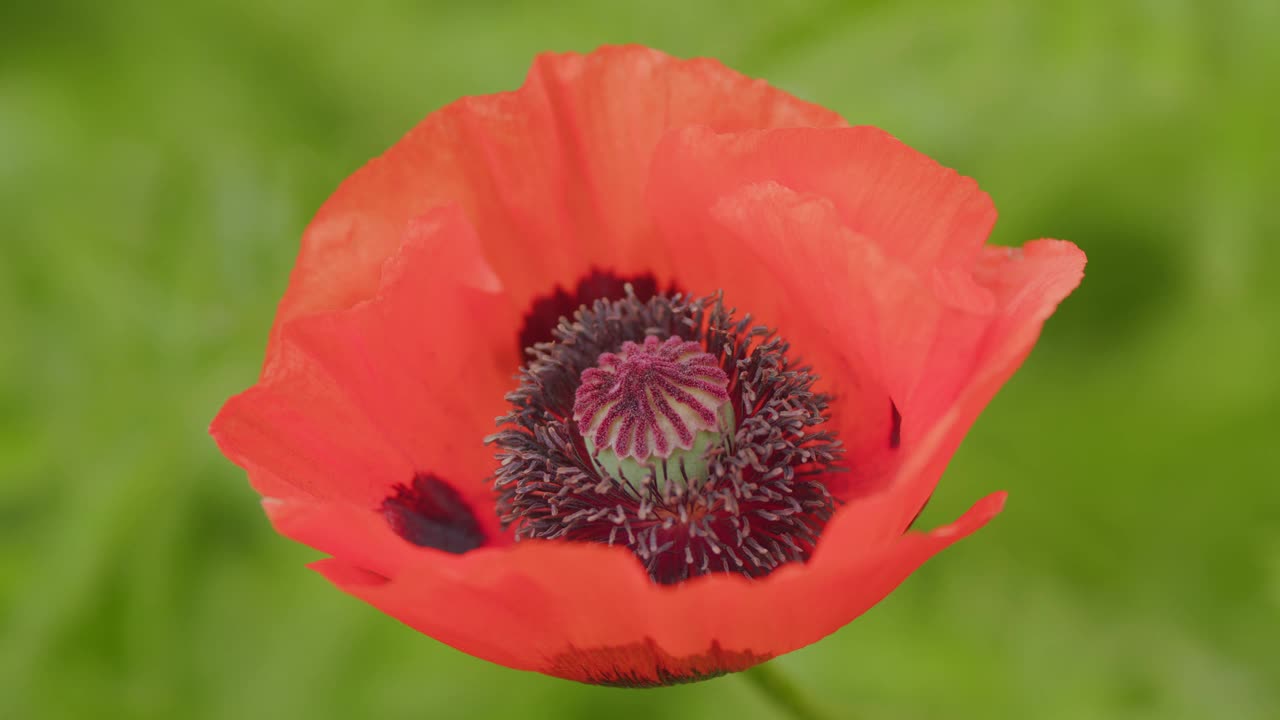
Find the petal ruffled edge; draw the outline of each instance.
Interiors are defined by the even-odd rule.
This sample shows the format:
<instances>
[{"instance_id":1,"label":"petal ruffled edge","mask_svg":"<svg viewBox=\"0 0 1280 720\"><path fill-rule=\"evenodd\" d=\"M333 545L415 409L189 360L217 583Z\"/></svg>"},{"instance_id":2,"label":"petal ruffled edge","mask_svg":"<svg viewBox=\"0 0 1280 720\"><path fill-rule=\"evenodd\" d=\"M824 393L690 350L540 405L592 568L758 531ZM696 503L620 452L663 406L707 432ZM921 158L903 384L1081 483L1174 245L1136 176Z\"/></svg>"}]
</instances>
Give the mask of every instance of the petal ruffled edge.
<instances>
[{"instance_id":1,"label":"petal ruffled edge","mask_svg":"<svg viewBox=\"0 0 1280 720\"><path fill-rule=\"evenodd\" d=\"M493 503L483 479L492 473L495 460L483 443L501 409L509 381L505 362L510 340L501 330L516 323L498 280L480 253L477 239L461 210L443 206L411 223L397 255L387 261L377 295L349 309L297 319L284 329L278 357L255 387L230 399L212 423L211 432L226 456L249 471L256 488L272 497L306 497L355 503L372 509L424 472L439 476L468 500L473 512ZM475 513L492 538L501 534L491 511Z\"/></svg>"},{"instance_id":2,"label":"petal ruffled edge","mask_svg":"<svg viewBox=\"0 0 1280 720\"><path fill-rule=\"evenodd\" d=\"M665 268L667 258L650 244L651 226L642 195L653 147L668 128L697 124L727 131L759 127L840 126L845 122L835 113L733 71L711 59L683 60L640 46L616 46L585 54L544 54L537 57L523 86L517 91L462 99L431 114L394 146L346 180L321 209L306 231L288 289L280 304L268 347L268 363L276 355L282 326L298 316L347 308L375 293L381 264L394 253L406 222L439 204L458 202L478 230L488 256L517 308L525 309L534 298L557 285L569 287L591 267L603 267L624 275Z\"/></svg>"},{"instance_id":3,"label":"petal ruffled edge","mask_svg":"<svg viewBox=\"0 0 1280 720\"><path fill-rule=\"evenodd\" d=\"M697 127L671 132L659 146L648 195L665 241L685 254L676 279L695 293L706 287L724 289L731 304L739 304L778 329L827 381L822 388L834 393L833 415L855 471L853 480L832 490L842 498L864 496L909 482L917 491L900 495L907 519L914 518L973 419L1031 348L1046 317L1080 281L1085 256L1074 245L1060 241L1051 255L1037 241L1020 250L979 247L995 215L988 199L969 178L962 178L876 129L852 128L827 130L801 129L718 134ZM941 253L893 252L885 244L912 228L931 235L954 233L957 240L927 243ZM876 190L845 186L895 176L883 209L873 207ZM930 470L899 467L919 452L931 457L937 445L949 448ZM903 183L914 177L923 183L918 198L903 207ZM965 421L948 420L945 440L928 437L949 413L971 414ZM934 200L942 204L941 221L919 221ZM885 531L901 533L895 512ZM802 192L783 184L783 180L814 190ZM862 234L863 229L887 235L878 239Z\"/></svg>"},{"instance_id":4,"label":"petal ruffled edge","mask_svg":"<svg viewBox=\"0 0 1280 720\"><path fill-rule=\"evenodd\" d=\"M596 684L656 685L695 680L741 669L820 640L879 602L931 556L981 527L1003 507L1003 493L982 500L955 522L928 533L911 532L893 541L867 546L865 554L826 553L804 566L789 566L758 582L737 576L706 576L674 588L653 585L637 560L623 548L532 541L500 549L481 549L460 557L405 545L382 524L357 508L291 501L265 503L278 532L334 555L311 566L340 588L425 634L472 655L507 666ZM804 614L786 611L804 606Z\"/></svg>"},{"instance_id":5,"label":"petal ruffled edge","mask_svg":"<svg viewBox=\"0 0 1280 720\"><path fill-rule=\"evenodd\" d=\"M761 183L775 183L795 192L827 199L844 228L874 243L886 255L921 273L931 268L970 267L976 259L996 220L996 210L989 196L975 182L914 149L883 130L869 125L831 128L805 127L726 132L708 127L691 127L669 132L655 150L654 185L677 178L688 203L710 207L725 191Z\"/></svg>"}]
</instances>

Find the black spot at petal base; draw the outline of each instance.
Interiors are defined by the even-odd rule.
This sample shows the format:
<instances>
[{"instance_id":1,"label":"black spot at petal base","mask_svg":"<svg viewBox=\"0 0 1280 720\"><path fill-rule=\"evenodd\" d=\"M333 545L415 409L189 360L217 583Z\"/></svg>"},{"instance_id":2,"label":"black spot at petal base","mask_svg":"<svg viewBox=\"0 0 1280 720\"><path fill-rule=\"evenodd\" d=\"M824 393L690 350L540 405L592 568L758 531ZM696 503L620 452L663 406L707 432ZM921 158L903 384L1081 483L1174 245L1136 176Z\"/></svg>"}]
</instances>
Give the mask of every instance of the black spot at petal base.
<instances>
[{"instance_id":1,"label":"black spot at petal base","mask_svg":"<svg viewBox=\"0 0 1280 720\"><path fill-rule=\"evenodd\" d=\"M383 502L381 510L388 523L397 534L413 544L455 554L462 554L486 544L486 537L474 514L457 490L434 474L418 473L410 484L397 486L395 493Z\"/></svg>"}]
</instances>

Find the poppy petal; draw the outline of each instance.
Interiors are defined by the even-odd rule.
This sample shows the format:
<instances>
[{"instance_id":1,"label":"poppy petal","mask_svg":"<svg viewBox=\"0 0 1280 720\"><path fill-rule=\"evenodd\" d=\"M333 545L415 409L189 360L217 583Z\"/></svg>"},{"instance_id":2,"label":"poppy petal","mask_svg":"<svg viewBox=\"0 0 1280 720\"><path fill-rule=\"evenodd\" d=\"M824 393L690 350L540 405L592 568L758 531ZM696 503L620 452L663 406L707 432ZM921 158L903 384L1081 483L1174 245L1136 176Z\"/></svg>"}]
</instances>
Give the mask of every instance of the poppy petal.
<instances>
[{"instance_id":1,"label":"poppy petal","mask_svg":"<svg viewBox=\"0 0 1280 720\"><path fill-rule=\"evenodd\" d=\"M808 566L789 566L758 582L737 576L706 576L674 588L653 585L635 558L622 549L595 545L537 542L455 556L426 549L397 550L396 539L384 526L352 509L312 503L268 503L267 511L281 533L334 554L335 558L313 566L338 586L422 632L473 655L520 669L533 670L584 682L647 685L694 680L743 668L822 639L877 603L929 557L984 525L1003 505L1003 493L986 498L950 526L864 546L864 552L829 552L815 557ZM806 613L788 613L781 608L804 606Z\"/></svg>"},{"instance_id":2,"label":"poppy petal","mask_svg":"<svg viewBox=\"0 0 1280 720\"><path fill-rule=\"evenodd\" d=\"M721 136L694 128L669 134L658 149L648 194L666 241L685 255L675 277L689 288L721 287L729 298L751 298L750 311L779 329L797 352L810 360L836 396L833 412L855 473L847 489L836 476L828 484L844 498L878 491L894 478L898 461L947 413L984 364L1001 357L991 351L1012 327L1005 307L1014 298L1039 310L1013 313L1037 327L1079 280L1082 253L1065 254L1062 282L1045 282L1038 274L1052 269L1040 264L1000 287L991 249L980 251L969 266L912 266L928 259L956 262L967 256L989 227L988 202L975 185L938 166L879 131L862 127L833 130L780 130ZM902 178L923 178L918 197L939 202L951 196L951 209L942 209L942 230L912 220L930 209L898 204L898 215L854 212L861 191L844 189L834 170L814 171L820 182L810 179L777 148L792 148L803 135L851 165L848 182L868 182L866 165L881 169L888 154L909 171L875 171L896 178L892 191L913 198ZM849 226L851 220L872 231L893 235L911 228L937 235L945 230L960 238L951 242L936 240L920 251L890 253L882 243ZM769 171L808 187L836 188L837 198L799 192L765 176ZM1020 293L1018 280L1048 292L1033 299ZM849 149L868 147L880 149L861 159ZM729 174L735 164L749 168L740 175ZM1035 335L1021 338L1028 350ZM907 510L913 518L920 504Z\"/></svg>"},{"instance_id":3,"label":"poppy petal","mask_svg":"<svg viewBox=\"0 0 1280 720\"><path fill-rule=\"evenodd\" d=\"M822 314L821 325L829 337L834 327L858 334L863 368L872 370L900 408L909 400L942 310L932 288L945 279L966 311L990 309L980 290L966 279L995 218L994 207L972 180L954 173L874 127L802 128L719 134L700 127L671 132L657 148L649 194L667 241L687 255L676 272L701 271L702 281L723 283L746 274L756 280L735 283L752 302L751 312L759 314L773 307L792 307L796 298L809 301L806 315ZM803 256L790 254L795 230L817 237L821 246ZM745 233L727 248L719 225L736 220ZM796 321L778 319L779 330L794 337ZM761 217L765 212L788 217L789 228ZM775 276L784 276L788 283L787 293L777 291ZM788 270L785 274L771 265L780 260ZM835 263L842 272L828 273L828 263ZM720 215L708 229L712 208ZM742 252L750 242L757 252ZM825 236L837 231L840 241ZM878 306L881 318L870 314Z\"/></svg>"},{"instance_id":4,"label":"poppy petal","mask_svg":"<svg viewBox=\"0 0 1280 720\"><path fill-rule=\"evenodd\" d=\"M1082 279L1085 257L1077 247L1066 241L1035 241L1021 249L987 248L974 275L962 283L924 282L899 263L882 255L877 247L840 228L826 199L807 198L774 186L753 186L738 196L730 196L713 211L727 234L752 249L763 266L775 272L772 283L801 313L807 310L838 328L852 328L835 362L860 353L868 367L877 369L886 386L897 389L903 421L897 465L874 461L875 455L859 454L858 430L884 418L876 408L871 415L841 397L833 410L842 437L854 438L852 455L869 466L853 468L865 482L868 472L891 468L888 483L901 502L895 514L885 514L888 533L901 533L923 506L954 452L976 418L1029 353L1045 320ZM817 278L801 269L805 265L824 268ZM875 330L870 338L857 339L863 327ZM866 349L879 349L878 358ZM911 368L915 377L901 374Z\"/></svg>"},{"instance_id":5,"label":"poppy petal","mask_svg":"<svg viewBox=\"0 0 1280 720\"><path fill-rule=\"evenodd\" d=\"M313 497L341 499L377 508L395 487L408 484L423 471L443 476L463 495L492 534L498 534L491 493L482 479L492 472L493 458L481 441L503 407L509 346L504 329L516 322L496 280L480 254L477 240L461 211L446 206L413 222L397 255L387 263L378 296L348 310L300 318L284 329L279 359L256 387L232 400L213 422L213 435L232 459L268 478L279 479ZM262 489L280 490L277 483Z\"/></svg>"},{"instance_id":6,"label":"poppy petal","mask_svg":"<svg viewBox=\"0 0 1280 720\"><path fill-rule=\"evenodd\" d=\"M775 329L791 344L792 352L814 367L820 379L819 388L833 395L832 414L856 475L838 474L827 477L828 488L839 498L868 494L884 485L896 465L898 452L891 441L894 422L893 388L880 368L878 328L882 327L868 294L874 270L863 265L860 255L875 261L883 256L875 247L843 226L827 199L803 196L770 181L738 186L728 179L718 188L714 170L703 175L704 165L676 144L668 143L658 150L649 195L664 240L683 255L675 270L675 282L697 294L723 289L727 303L751 314L756 321Z\"/></svg>"},{"instance_id":7,"label":"poppy petal","mask_svg":"<svg viewBox=\"0 0 1280 720\"><path fill-rule=\"evenodd\" d=\"M277 359L277 372L270 383L262 382L227 401L209 429L224 455L248 471L257 488L274 496L343 500L375 507L385 496L389 488L412 477L416 469L406 456L348 399L342 386L295 347L285 346Z\"/></svg>"},{"instance_id":8,"label":"poppy petal","mask_svg":"<svg viewBox=\"0 0 1280 720\"><path fill-rule=\"evenodd\" d=\"M723 132L766 127L845 125L841 118L829 110L798 100L760 80L750 79L709 58L681 61L644 47L605 48L589 55L542 55L536 60L524 90L541 98L552 108L570 170L570 195L578 204L579 236L613 246L623 267L652 267L655 253L648 210L644 203L644 189L654 148L665 132L674 127L704 125Z\"/></svg>"},{"instance_id":9,"label":"poppy petal","mask_svg":"<svg viewBox=\"0 0 1280 720\"><path fill-rule=\"evenodd\" d=\"M946 412L929 431L933 438L922 441L923 448L935 444L935 456L949 459L983 409L1023 362L1036 342L1045 322L1083 279L1087 256L1075 245L1067 241L1043 239L1027 243L1020 248L986 247L974 275L976 281L993 295L996 309L972 360L973 372L967 383ZM906 476L903 485L908 491L898 525L905 529L932 492L947 464L944 458L929 470Z\"/></svg>"},{"instance_id":10,"label":"poppy petal","mask_svg":"<svg viewBox=\"0 0 1280 720\"><path fill-rule=\"evenodd\" d=\"M485 262L473 229L456 205L434 210L413 222L397 255L387 263L377 297L344 311L299 318L284 329L284 344L295 344L339 383L346 394L416 467L454 480L457 488L490 519L493 496L484 479L494 470L493 453L484 447L483 438L493 430L493 419L508 407L503 398L512 381L510 330L518 322L492 271Z\"/></svg>"},{"instance_id":11,"label":"poppy petal","mask_svg":"<svg viewBox=\"0 0 1280 720\"><path fill-rule=\"evenodd\" d=\"M829 199L799 193L770 182L748 186L721 198L709 211L721 243L734 243L745 262L756 265L755 280L741 268L733 273L736 284L755 283L741 289L764 312L775 306L784 309L778 327L831 383L837 398L832 411L841 438L847 443L857 482L843 497L862 496L882 488L904 454L911 453L916 440L949 406L973 370L973 356L990 323L989 314L968 309L978 305L990 310L991 298L968 298L964 308L942 301L927 282L902 262L885 254L877 244L843 226ZM986 293L970 279L964 289Z\"/></svg>"},{"instance_id":12,"label":"poppy petal","mask_svg":"<svg viewBox=\"0 0 1280 720\"><path fill-rule=\"evenodd\" d=\"M759 127L845 124L838 115L739 74L710 59L680 60L645 47L606 47L590 54L545 54L536 60L523 87L514 92L461 99L430 115L397 144L349 178L326 203L306 231L290 285L279 308L267 360L276 356L281 327L297 316L349 307L375 293L382 262L394 253L406 223L436 205L458 202L477 230L489 258L517 308L526 309L534 298L557 286L570 287L593 267L607 268L625 276L665 269L665 254L651 243L651 227L641 194L653 148L666 129L697 123L725 131Z\"/></svg>"},{"instance_id":13,"label":"poppy petal","mask_svg":"<svg viewBox=\"0 0 1280 720\"><path fill-rule=\"evenodd\" d=\"M483 622L460 623L454 624L429 620L420 625L412 622L405 617L417 617L417 606L411 597L399 592L388 592L395 584L378 575L336 559L326 559L312 563L310 567L332 582L336 587L381 609L387 614L444 643L480 658L516 669L535 670L525 665L527 654L517 640L501 636ZM454 592L449 599L458 607L470 607L476 616L491 610L495 599L489 591L471 589L470 593ZM392 598L379 604L374 598L382 599L388 595ZM404 611L406 604L415 611ZM462 590L450 585L449 589Z\"/></svg>"},{"instance_id":14,"label":"poppy petal","mask_svg":"<svg viewBox=\"0 0 1280 720\"><path fill-rule=\"evenodd\" d=\"M715 132L712 128L693 127L671 132L656 152L668 162L679 159L682 167L698 167L700 196L693 201L706 201L705 191L772 181L797 192L829 199L843 226L877 244L886 254L918 270L956 265L969 266L975 261L995 221L997 213L989 197L979 189L975 181L941 165L882 130L868 126L834 128L813 127L751 130L747 132Z\"/></svg>"},{"instance_id":15,"label":"poppy petal","mask_svg":"<svg viewBox=\"0 0 1280 720\"><path fill-rule=\"evenodd\" d=\"M914 440L886 493L897 501L894 514L886 513L886 532L897 533L908 528L934 490L941 475L973 423L1030 352L1045 322L1064 298L1082 281L1086 257L1073 243L1059 240L1036 240L1020 248L986 247L973 277L978 285L988 292L994 309L984 319L980 333L965 330L974 323L974 315L948 308L938 326L929 354L930 360L915 398L926 414L916 428ZM951 338L950 346L938 338ZM921 398L930 394L935 403Z\"/></svg>"}]
</instances>

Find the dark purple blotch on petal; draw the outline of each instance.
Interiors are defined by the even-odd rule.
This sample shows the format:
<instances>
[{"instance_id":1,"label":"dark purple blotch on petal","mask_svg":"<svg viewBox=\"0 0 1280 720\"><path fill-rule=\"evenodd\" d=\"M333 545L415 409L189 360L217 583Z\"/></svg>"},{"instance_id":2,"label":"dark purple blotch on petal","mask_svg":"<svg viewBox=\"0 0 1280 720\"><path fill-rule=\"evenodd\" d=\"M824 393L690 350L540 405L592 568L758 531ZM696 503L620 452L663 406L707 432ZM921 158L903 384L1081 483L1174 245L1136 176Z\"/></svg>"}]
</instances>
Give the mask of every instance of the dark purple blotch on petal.
<instances>
[{"instance_id":1,"label":"dark purple blotch on petal","mask_svg":"<svg viewBox=\"0 0 1280 720\"><path fill-rule=\"evenodd\" d=\"M418 473L409 485L397 485L394 494L386 499L381 506L382 513L393 530L407 541L419 546L428 547L455 554L462 554L482 546L487 539L473 512L456 489L432 473Z\"/></svg>"}]
</instances>

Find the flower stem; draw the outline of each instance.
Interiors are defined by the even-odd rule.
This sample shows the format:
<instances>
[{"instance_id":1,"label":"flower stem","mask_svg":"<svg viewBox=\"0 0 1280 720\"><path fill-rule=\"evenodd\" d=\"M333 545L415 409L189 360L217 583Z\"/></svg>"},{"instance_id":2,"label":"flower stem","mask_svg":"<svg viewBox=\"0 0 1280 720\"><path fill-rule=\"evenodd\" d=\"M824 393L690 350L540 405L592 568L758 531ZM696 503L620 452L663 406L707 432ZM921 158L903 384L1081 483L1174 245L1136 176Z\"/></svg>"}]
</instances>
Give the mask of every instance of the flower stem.
<instances>
[{"instance_id":1,"label":"flower stem","mask_svg":"<svg viewBox=\"0 0 1280 720\"><path fill-rule=\"evenodd\" d=\"M740 674L777 707L796 720L827 720L829 716L810 700L791 679L773 661L752 667Z\"/></svg>"}]
</instances>

